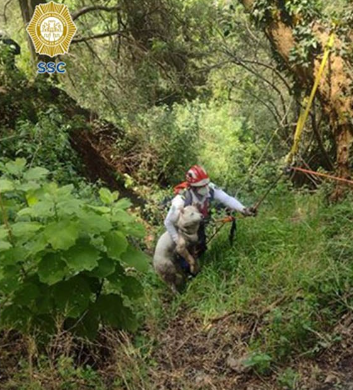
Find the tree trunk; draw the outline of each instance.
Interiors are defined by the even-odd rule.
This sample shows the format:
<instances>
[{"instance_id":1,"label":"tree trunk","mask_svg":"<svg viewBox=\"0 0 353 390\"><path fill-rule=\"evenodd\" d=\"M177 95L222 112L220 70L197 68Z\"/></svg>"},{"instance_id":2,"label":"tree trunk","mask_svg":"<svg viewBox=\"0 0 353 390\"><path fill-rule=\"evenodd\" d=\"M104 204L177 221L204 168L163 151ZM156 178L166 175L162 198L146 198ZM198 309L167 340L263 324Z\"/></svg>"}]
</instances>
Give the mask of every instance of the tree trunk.
<instances>
[{"instance_id":1,"label":"tree trunk","mask_svg":"<svg viewBox=\"0 0 353 390\"><path fill-rule=\"evenodd\" d=\"M325 113L329 118L331 127L335 138L337 154L336 157L336 174L341 177L350 178L351 173L349 161L351 146L353 139L353 126L350 119L353 115L353 95L351 85L353 85L353 76L349 69L349 64L340 55L336 54L339 50L332 52L317 91L317 96L321 103ZM275 51L279 54L286 65L287 69L292 73L300 85L304 88L313 85L316 76L320 67L322 56L316 56L312 55L311 62L311 66L307 67L300 65L293 65L289 59L290 53L297 43L293 34L293 28L296 24L294 17L288 18L288 14L284 14L282 2L279 0L275 2L271 2L272 7L275 3L276 10L271 12L271 17L264 27L265 33ZM312 31L323 49L324 49L328 41L330 33L325 27L314 21L311 24ZM255 0L241 0L247 11L251 13L256 2ZM334 49L340 49L343 45L339 37L335 36ZM342 195L343 190L341 186L338 186L333 197L337 199Z\"/></svg>"},{"instance_id":2,"label":"tree trunk","mask_svg":"<svg viewBox=\"0 0 353 390\"><path fill-rule=\"evenodd\" d=\"M22 18L26 27L28 23L29 23L33 15L36 6L40 4L42 4L46 2L46 0L19 0L19 4L21 9ZM35 51L32 41L27 33L27 39L30 51L33 64L35 64L39 61L43 61L47 62L50 61L50 57L42 55L37 54Z\"/></svg>"}]
</instances>

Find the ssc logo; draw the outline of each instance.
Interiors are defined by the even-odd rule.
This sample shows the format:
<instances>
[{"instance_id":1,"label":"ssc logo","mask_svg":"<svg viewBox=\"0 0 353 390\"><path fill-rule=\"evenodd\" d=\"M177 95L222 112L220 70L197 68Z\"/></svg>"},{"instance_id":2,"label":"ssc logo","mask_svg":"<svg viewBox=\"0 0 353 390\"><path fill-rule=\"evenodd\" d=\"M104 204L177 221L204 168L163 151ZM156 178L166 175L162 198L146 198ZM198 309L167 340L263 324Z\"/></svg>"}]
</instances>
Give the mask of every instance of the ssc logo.
<instances>
[{"instance_id":1,"label":"ssc logo","mask_svg":"<svg viewBox=\"0 0 353 390\"><path fill-rule=\"evenodd\" d=\"M26 29L34 45L36 53L46 55L53 57L58 55L67 53L72 39L77 30L66 5L49 2L50 3L37 5L34 12L33 16Z\"/></svg>"},{"instance_id":2,"label":"ssc logo","mask_svg":"<svg viewBox=\"0 0 353 390\"><path fill-rule=\"evenodd\" d=\"M41 74L46 73L50 73L48 74L55 73L62 73L60 74L66 73L65 66L66 66L65 62L60 62L56 64L55 62L47 62L49 63L43 62L39 62L37 65L37 73Z\"/></svg>"}]
</instances>

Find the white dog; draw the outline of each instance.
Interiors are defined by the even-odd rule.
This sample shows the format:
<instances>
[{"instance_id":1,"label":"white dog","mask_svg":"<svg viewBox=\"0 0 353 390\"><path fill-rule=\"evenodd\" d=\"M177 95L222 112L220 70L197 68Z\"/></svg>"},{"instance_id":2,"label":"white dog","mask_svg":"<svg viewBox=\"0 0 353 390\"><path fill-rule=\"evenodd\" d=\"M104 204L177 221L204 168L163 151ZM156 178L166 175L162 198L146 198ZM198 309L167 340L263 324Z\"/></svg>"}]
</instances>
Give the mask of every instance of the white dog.
<instances>
[{"instance_id":1,"label":"white dog","mask_svg":"<svg viewBox=\"0 0 353 390\"><path fill-rule=\"evenodd\" d=\"M184 275L176 259L178 253L189 263L191 273L197 273L197 262L190 252L196 245L198 241L198 231L202 216L195 206L187 206L181 210L177 223L179 239L177 245L166 231L159 239L155 251L153 262L154 269L171 288L174 293L178 291L177 287L181 285L184 280Z\"/></svg>"}]
</instances>

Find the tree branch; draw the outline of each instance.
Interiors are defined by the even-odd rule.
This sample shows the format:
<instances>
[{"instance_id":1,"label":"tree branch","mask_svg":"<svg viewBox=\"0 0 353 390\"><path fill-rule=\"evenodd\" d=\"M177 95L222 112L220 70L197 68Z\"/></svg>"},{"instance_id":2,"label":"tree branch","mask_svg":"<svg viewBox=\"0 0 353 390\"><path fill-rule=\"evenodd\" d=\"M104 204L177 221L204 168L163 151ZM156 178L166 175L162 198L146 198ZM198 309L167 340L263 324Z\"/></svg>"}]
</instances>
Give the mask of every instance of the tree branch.
<instances>
[{"instance_id":1,"label":"tree branch","mask_svg":"<svg viewBox=\"0 0 353 390\"><path fill-rule=\"evenodd\" d=\"M6 14L7 8L13 0L8 0L5 4L3 10L3 15L2 15L4 19L4 23L7 24L7 18Z\"/></svg>"},{"instance_id":2,"label":"tree branch","mask_svg":"<svg viewBox=\"0 0 353 390\"><path fill-rule=\"evenodd\" d=\"M88 6L76 11L71 15L73 20L75 20L81 16L89 12L94 11L103 11L110 12L117 11L121 10L120 7L114 6L116 7L110 7L98 5L94 5L96 6Z\"/></svg>"},{"instance_id":3,"label":"tree branch","mask_svg":"<svg viewBox=\"0 0 353 390\"><path fill-rule=\"evenodd\" d=\"M105 32L100 34L89 36L88 37L76 38L72 40L72 43L77 43L84 42L95 39L103 38L115 35L121 36L125 38L129 39L129 37L121 32L120 30L116 30L116 31Z\"/></svg>"}]
</instances>

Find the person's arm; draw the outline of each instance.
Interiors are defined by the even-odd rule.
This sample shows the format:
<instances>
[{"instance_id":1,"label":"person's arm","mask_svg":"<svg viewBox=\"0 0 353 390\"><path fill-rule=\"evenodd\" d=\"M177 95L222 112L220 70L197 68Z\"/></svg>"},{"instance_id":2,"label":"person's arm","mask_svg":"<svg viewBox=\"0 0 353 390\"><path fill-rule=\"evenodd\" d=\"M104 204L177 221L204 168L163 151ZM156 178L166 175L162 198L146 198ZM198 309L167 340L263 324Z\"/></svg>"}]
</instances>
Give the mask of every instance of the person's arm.
<instances>
[{"instance_id":1,"label":"person's arm","mask_svg":"<svg viewBox=\"0 0 353 390\"><path fill-rule=\"evenodd\" d=\"M214 187L214 199L220 202L227 207L233 210L235 210L241 213L245 212L246 208L241 202L234 197L229 196L229 195L222 190L216 187Z\"/></svg>"},{"instance_id":2,"label":"person's arm","mask_svg":"<svg viewBox=\"0 0 353 390\"><path fill-rule=\"evenodd\" d=\"M175 243L177 243L178 239L178 233L176 228L176 224L179 217L180 210L184 207L184 202L183 198L179 195L178 195L173 199L171 207L164 221L164 224L168 232Z\"/></svg>"}]
</instances>

